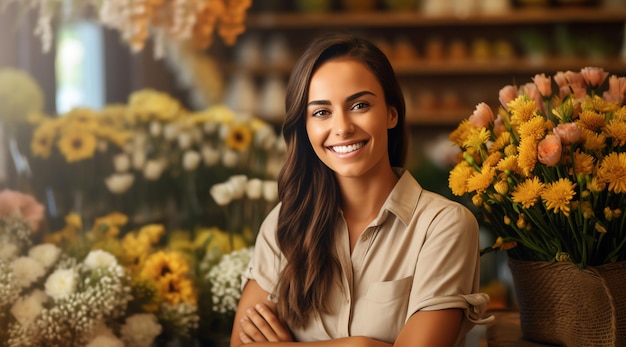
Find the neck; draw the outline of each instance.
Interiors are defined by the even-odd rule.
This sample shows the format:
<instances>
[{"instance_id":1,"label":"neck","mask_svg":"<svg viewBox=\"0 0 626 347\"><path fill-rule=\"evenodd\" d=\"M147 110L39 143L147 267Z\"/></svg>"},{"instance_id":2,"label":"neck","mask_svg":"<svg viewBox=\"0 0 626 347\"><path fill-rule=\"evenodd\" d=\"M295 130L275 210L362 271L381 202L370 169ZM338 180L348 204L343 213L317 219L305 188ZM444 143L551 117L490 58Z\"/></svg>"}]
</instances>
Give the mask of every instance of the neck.
<instances>
[{"instance_id":1,"label":"neck","mask_svg":"<svg viewBox=\"0 0 626 347\"><path fill-rule=\"evenodd\" d=\"M353 178L349 177L342 177L338 179L338 182L342 198L341 206L345 217L349 219L369 222L376 216L398 180L397 176L390 166L384 168L381 172L377 172L370 175Z\"/></svg>"}]
</instances>

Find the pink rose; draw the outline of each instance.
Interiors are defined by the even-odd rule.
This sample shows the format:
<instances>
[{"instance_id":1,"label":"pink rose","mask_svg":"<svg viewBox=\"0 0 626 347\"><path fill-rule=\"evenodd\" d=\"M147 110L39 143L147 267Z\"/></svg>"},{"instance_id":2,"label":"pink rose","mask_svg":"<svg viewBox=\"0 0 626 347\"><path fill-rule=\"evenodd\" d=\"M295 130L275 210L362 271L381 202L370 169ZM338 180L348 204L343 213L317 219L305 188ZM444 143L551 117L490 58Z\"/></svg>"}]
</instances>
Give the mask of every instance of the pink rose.
<instances>
[{"instance_id":1,"label":"pink rose","mask_svg":"<svg viewBox=\"0 0 626 347\"><path fill-rule=\"evenodd\" d=\"M534 100L538 108L541 112L545 114L545 106L543 102L543 99L538 89L536 84L532 83L527 83L523 85L522 85L519 92Z\"/></svg>"},{"instance_id":2,"label":"pink rose","mask_svg":"<svg viewBox=\"0 0 626 347\"><path fill-rule=\"evenodd\" d=\"M552 92L552 81L551 77L547 77L543 72L542 74L538 74L533 77L533 81L535 84L540 94L544 97L546 97L551 96Z\"/></svg>"},{"instance_id":3,"label":"pink rose","mask_svg":"<svg viewBox=\"0 0 626 347\"><path fill-rule=\"evenodd\" d=\"M578 142L581 140L581 130L575 123L571 122L570 123L560 124L556 126L553 130L554 134L558 136L562 144L570 144Z\"/></svg>"},{"instance_id":4,"label":"pink rose","mask_svg":"<svg viewBox=\"0 0 626 347\"><path fill-rule=\"evenodd\" d=\"M473 113L469 118L469 122L474 126L478 128L488 127L494 120L494 115L491 109L485 102L480 102L476 107Z\"/></svg>"},{"instance_id":5,"label":"pink rose","mask_svg":"<svg viewBox=\"0 0 626 347\"><path fill-rule=\"evenodd\" d=\"M584 87L585 85L585 80L582 74L583 73L579 73L571 71L566 71L564 74L567 81L571 86Z\"/></svg>"},{"instance_id":6,"label":"pink rose","mask_svg":"<svg viewBox=\"0 0 626 347\"><path fill-rule=\"evenodd\" d=\"M559 71L554 76L554 80L558 87L561 89L565 87L568 87L568 80L567 80L565 72Z\"/></svg>"},{"instance_id":7,"label":"pink rose","mask_svg":"<svg viewBox=\"0 0 626 347\"><path fill-rule=\"evenodd\" d=\"M542 163L548 166L553 166L557 164L560 160L562 149L561 141L558 136L554 135L547 135L544 139L539 142L538 147L538 160Z\"/></svg>"},{"instance_id":8,"label":"pink rose","mask_svg":"<svg viewBox=\"0 0 626 347\"><path fill-rule=\"evenodd\" d=\"M44 217L44 206L36 201L32 196L11 190L6 189L0 192L0 218L12 216L16 216L25 220L32 230L33 232L37 232Z\"/></svg>"},{"instance_id":9,"label":"pink rose","mask_svg":"<svg viewBox=\"0 0 626 347\"><path fill-rule=\"evenodd\" d=\"M586 67L581 69L581 73L585 81L589 86L594 87L598 87L603 84L606 78L608 77L609 73L604 71L603 68L597 67Z\"/></svg>"},{"instance_id":10,"label":"pink rose","mask_svg":"<svg viewBox=\"0 0 626 347\"><path fill-rule=\"evenodd\" d=\"M494 121L494 124L493 131L496 136L500 136L503 133L507 131L506 127L503 120L502 119L499 114L498 115Z\"/></svg>"},{"instance_id":11,"label":"pink rose","mask_svg":"<svg viewBox=\"0 0 626 347\"><path fill-rule=\"evenodd\" d=\"M603 98L608 101L616 101L620 103L624 100L624 95L626 92L626 77L618 77L613 75L609 77L609 86L608 90L603 93Z\"/></svg>"},{"instance_id":12,"label":"pink rose","mask_svg":"<svg viewBox=\"0 0 626 347\"><path fill-rule=\"evenodd\" d=\"M513 100L518 96L518 90L516 86L514 85L508 85L499 90L499 100L502 106L506 109L508 109L507 106L508 103Z\"/></svg>"}]
</instances>

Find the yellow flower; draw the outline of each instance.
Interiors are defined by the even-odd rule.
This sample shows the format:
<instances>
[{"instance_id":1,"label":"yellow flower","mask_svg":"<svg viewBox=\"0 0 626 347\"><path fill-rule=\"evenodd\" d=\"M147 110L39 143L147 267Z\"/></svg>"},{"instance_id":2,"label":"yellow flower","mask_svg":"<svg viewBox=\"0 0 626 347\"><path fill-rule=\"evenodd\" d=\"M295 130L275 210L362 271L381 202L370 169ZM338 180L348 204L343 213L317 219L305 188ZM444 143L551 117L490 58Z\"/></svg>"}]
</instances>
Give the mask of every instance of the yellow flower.
<instances>
[{"instance_id":1,"label":"yellow flower","mask_svg":"<svg viewBox=\"0 0 626 347\"><path fill-rule=\"evenodd\" d=\"M509 132L504 132L498 136L491 146L489 150L490 150L490 152L505 150L503 149L505 148L512 143L511 138L511 136Z\"/></svg>"},{"instance_id":2,"label":"yellow flower","mask_svg":"<svg viewBox=\"0 0 626 347\"><path fill-rule=\"evenodd\" d=\"M544 188L544 183L540 182L538 177L534 177L528 179L516 186L514 190L511 195L513 201L522 205L522 208L527 209L534 205L535 203L541 195Z\"/></svg>"},{"instance_id":3,"label":"yellow flower","mask_svg":"<svg viewBox=\"0 0 626 347\"><path fill-rule=\"evenodd\" d=\"M518 160L517 156L507 156L499 161L496 166L497 170L504 172L508 171L512 173L515 172L519 172Z\"/></svg>"},{"instance_id":4,"label":"yellow flower","mask_svg":"<svg viewBox=\"0 0 626 347\"><path fill-rule=\"evenodd\" d=\"M626 193L626 153L620 153L612 152L603 159L598 170L598 179L599 181L608 183L608 189L618 194L622 193Z\"/></svg>"},{"instance_id":5,"label":"yellow flower","mask_svg":"<svg viewBox=\"0 0 626 347\"><path fill-rule=\"evenodd\" d=\"M556 213L562 212L565 216L569 216L570 212L570 203L573 198L575 193L574 188L577 185L566 178L562 178L557 181L547 184L541 195L543 201L546 205L547 210Z\"/></svg>"},{"instance_id":6,"label":"yellow flower","mask_svg":"<svg viewBox=\"0 0 626 347\"><path fill-rule=\"evenodd\" d=\"M515 128L527 122L536 115L537 110L537 106L534 100L528 98L524 96L519 96L513 100L507 105L511 113L511 123Z\"/></svg>"},{"instance_id":7,"label":"yellow flower","mask_svg":"<svg viewBox=\"0 0 626 347\"><path fill-rule=\"evenodd\" d=\"M175 305L182 303L196 304L197 298L193 283L190 279L184 277L171 274L167 274L156 281L157 287L159 291L159 294L165 302Z\"/></svg>"},{"instance_id":8,"label":"yellow flower","mask_svg":"<svg viewBox=\"0 0 626 347\"><path fill-rule=\"evenodd\" d=\"M588 175L592 174L594 167L594 157L587 153L577 150L574 154L573 164L574 166L574 170L576 174L581 174Z\"/></svg>"},{"instance_id":9,"label":"yellow flower","mask_svg":"<svg viewBox=\"0 0 626 347\"><path fill-rule=\"evenodd\" d=\"M33 138L31 144L31 148L33 155L38 157L47 158L50 156L54 141L56 137L56 128L52 122L45 122L36 128L33 134Z\"/></svg>"},{"instance_id":10,"label":"yellow flower","mask_svg":"<svg viewBox=\"0 0 626 347\"><path fill-rule=\"evenodd\" d=\"M601 152L606 146L606 136L603 134L594 132L584 128L580 130L584 140L583 146L589 151L596 152Z\"/></svg>"},{"instance_id":11,"label":"yellow flower","mask_svg":"<svg viewBox=\"0 0 626 347\"><path fill-rule=\"evenodd\" d=\"M166 275L187 276L189 273L189 266L183 257L178 252L169 252L159 251L148 256L140 273L142 277L157 281L161 278Z\"/></svg>"},{"instance_id":12,"label":"yellow flower","mask_svg":"<svg viewBox=\"0 0 626 347\"><path fill-rule=\"evenodd\" d=\"M72 130L68 131L62 135L58 142L59 149L69 163L79 161L93 157L96 149L97 140L93 133L82 131L76 128Z\"/></svg>"},{"instance_id":13,"label":"yellow flower","mask_svg":"<svg viewBox=\"0 0 626 347\"><path fill-rule=\"evenodd\" d=\"M527 138L531 138L535 140L540 140L544 138L547 128L546 123L543 117L535 116L528 121L524 123L519 126L519 131L520 137L522 141Z\"/></svg>"},{"instance_id":14,"label":"yellow flower","mask_svg":"<svg viewBox=\"0 0 626 347\"><path fill-rule=\"evenodd\" d=\"M106 126L102 126L93 131L99 137L108 140L119 148L123 148L134 136L132 132L124 131L119 129Z\"/></svg>"},{"instance_id":15,"label":"yellow flower","mask_svg":"<svg viewBox=\"0 0 626 347\"><path fill-rule=\"evenodd\" d=\"M581 113L579 121L577 123L581 128L589 130L596 132L600 130L605 124L605 115L595 112L591 110L586 110Z\"/></svg>"},{"instance_id":16,"label":"yellow flower","mask_svg":"<svg viewBox=\"0 0 626 347\"><path fill-rule=\"evenodd\" d=\"M626 122L621 121L611 120L604 129L604 133L605 133L607 137L614 139L614 145L619 146L624 146L626 143Z\"/></svg>"},{"instance_id":17,"label":"yellow flower","mask_svg":"<svg viewBox=\"0 0 626 347\"><path fill-rule=\"evenodd\" d=\"M125 225L128 221L128 217L124 214L117 212L113 212L105 216L98 218L94 221L94 225L92 230L97 231L101 230L105 231L107 236L112 237L119 235L120 231L120 227Z\"/></svg>"},{"instance_id":18,"label":"yellow flower","mask_svg":"<svg viewBox=\"0 0 626 347\"><path fill-rule=\"evenodd\" d=\"M472 131L467 139L463 144L464 147L472 149L476 151L480 151L483 145L487 143L490 139L490 135L489 131L485 128L476 129Z\"/></svg>"},{"instance_id":19,"label":"yellow flower","mask_svg":"<svg viewBox=\"0 0 626 347\"><path fill-rule=\"evenodd\" d=\"M525 176L529 176L534 169L537 162L538 151L537 148L537 143L532 137L528 137L521 140L519 148L518 165L522 171Z\"/></svg>"},{"instance_id":20,"label":"yellow flower","mask_svg":"<svg viewBox=\"0 0 626 347\"><path fill-rule=\"evenodd\" d=\"M505 181L500 181L494 184L494 189L501 195L505 195L507 194L509 190L509 186L507 182Z\"/></svg>"},{"instance_id":21,"label":"yellow flower","mask_svg":"<svg viewBox=\"0 0 626 347\"><path fill-rule=\"evenodd\" d=\"M228 147L239 151L243 151L249 148L252 140L252 132L250 128L245 124L233 124L230 128L225 140L225 142Z\"/></svg>"},{"instance_id":22,"label":"yellow flower","mask_svg":"<svg viewBox=\"0 0 626 347\"><path fill-rule=\"evenodd\" d=\"M465 118L459 125L456 129L451 132L449 136L449 140L461 147L462 147L464 142L468 139L470 135L475 129L473 125Z\"/></svg>"},{"instance_id":23,"label":"yellow flower","mask_svg":"<svg viewBox=\"0 0 626 347\"><path fill-rule=\"evenodd\" d=\"M481 193L485 191L489 187L493 181L495 176L495 168L490 166L484 165L481 172L476 172L468 179L467 183L468 191L473 192L471 191L476 191L477 193Z\"/></svg>"},{"instance_id":24,"label":"yellow flower","mask_svg":"<svg viewBox=\"0 0 626 347\"><path fill-rule=\"evenodd\" d=\"M59 118L65 127L78 127L84 131L89 131L91 132L97 129L99 126L96 112L90 109L86 108L74 108Z\"/></svg>"},{"instance_id":25,"label":"yellow flower","mask_svg":"<svg viewBox=\"0 0 626 347\"><path fill-rule=\"evenodd\" d=\"M460 161L451 171L449 177L449 186L451 190L454 195L461 196L468 192L467 182L470 177L474 174L475 170L465 161Z\"/></svg>"},{"instance_id":26,"label":"yellow flower","mask_svg":"<svg viewBox=\"0 0 626 347\"><path fill-rule=\"evenodd\" d=\"M495 167L502 158L502 156L501 152L493 152L487 157L483 163L483 165Z\"/></svg>"},{"instance_id":27,"label":"yellow flower","mask_svg":"<svg viewBox=\"0 0 626 347\"><path fill-rule=\"evenodd\" d=\"M161 224L149 224L141 227L138 233L140 238L145 237L148 239L151 244L156 244L160 239L165 232L165 227Z\"/></svg>"},{"instance_id":28,"label":"yellow flower","mask_svg":"<svg viewBox=\"0 0 626 347\"><path fill-rule=\"evenodd\" d=\"M166 121L168 122L176 119L180 117L184 114L184 111L178 100L172 98L169 94L152 89L146 88L132 93L129 98L128 109L128 113L133 117L142 122L148 122L154 120Z\"/></svg>"}]
</instances>

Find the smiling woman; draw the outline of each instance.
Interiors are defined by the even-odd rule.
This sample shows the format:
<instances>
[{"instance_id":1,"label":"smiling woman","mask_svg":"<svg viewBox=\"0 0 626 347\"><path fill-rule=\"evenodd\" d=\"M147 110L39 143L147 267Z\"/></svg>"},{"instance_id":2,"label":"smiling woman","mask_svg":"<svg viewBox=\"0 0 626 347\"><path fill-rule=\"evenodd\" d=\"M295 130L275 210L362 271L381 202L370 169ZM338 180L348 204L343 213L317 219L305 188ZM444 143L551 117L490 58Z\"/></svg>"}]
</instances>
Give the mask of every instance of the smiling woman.
<instances>
[{"instance_id":1,"label":"smiling woman","mask_svg":"<svg viewBox=\"0 0 626 347\"><path fill-rule=\"evenodd\" d=\"M478 224L470 211L461 205L423 189L403 166L407 145L405 131L405 103L393 69L384 54L370 42L348 34L335 34L322 37L312 43L297 63L290 78L286 96L287 115L283 127L288 156L279 177L280 203L268 216L260 229L251 263L243 277L243 291L235 318L231 341L232 347L256 341L262 346L277 343L305 342L315 347L328 340L355 346L462 346L466 333L474 324L489 322L492 318L482 317L489 297L478 292L479 272Z\"/></svg>"}]
</instances>

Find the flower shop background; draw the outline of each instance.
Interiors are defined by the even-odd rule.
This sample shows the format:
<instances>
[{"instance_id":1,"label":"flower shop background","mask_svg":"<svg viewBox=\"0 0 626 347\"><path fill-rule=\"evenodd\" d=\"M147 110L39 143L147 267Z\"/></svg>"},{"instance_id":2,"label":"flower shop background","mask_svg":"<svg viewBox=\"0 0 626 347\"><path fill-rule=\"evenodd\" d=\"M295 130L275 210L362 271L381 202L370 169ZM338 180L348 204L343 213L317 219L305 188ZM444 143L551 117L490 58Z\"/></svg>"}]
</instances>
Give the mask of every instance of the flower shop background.
<instances>
[{"instance_id":1,"label":"flower shop background","mask_svg":"<svg viewBox=\"0 0 626 347\"><path fill-rule=\"evenodd\" d=\"M451 145L447 135L460 121L472 114L474 105L486 100L495 110L499 88L513 81L526 81L536 73L581 68L595 62L615 74L625 70L619 51L623 40L624 4L618 1L592 1L592 7L569 7L562 1L524 7L524 1L475 1L460 14L454 1L422 1L421 5L377 2L373 5L334 1L292 3L232 1L231 16L222 33L214 13L228 13L225 5L201 12L207 27L199 28L198 51L181 39L185 31L163 33L162 22L148 20L151 9L134 19L151 34L136 29L137 36L110 17L81 12L80 6L91 2L74 1L74 11L62 12L62 1L43 1L56 8L55 16L17 6L17 1L0 0L0 44L0 81L0 106L20 110L15 118L3 115L2 187L12 189L0 197L2 256L0 286L5 300L0 303L0 340L23 346L53 343L72 334L74 345L141 345L140 338L162 344L193 340L218 341L229 330L230 316L236 304L238 275L248 259L254 233L265 213L276 203L274 178L281 163L282 145L279 133L285 78L305 39L323 28L345 27L363 33L375 32L378 42L392 59L407 92L412 139L408 167L424 187L472 206L470 198L454 196L448 187L448 174L460 152ZM90 62L86 77L101 76L100 104L69 108L57 95L63 87L62 61L86 64L57 43L68 33L60 29L63 22L99 30L102 46ZM504 253L491 253L482 257L483 289L491 294L494 310L516 304ZM495 242L494 232L483 225L481 242L487 247ZM95 314L77 309L102 296ZM540 38L529 28L538 25L555 36ZM81 324L72 324L68 311L85 317ZM39 331L61 331L61 335L33 335L36 326ZM586 32L568 32L582 22ZM411 13L403 18L394 6ZM9 218L18 210L23 218ZM30 193L36 200L17 194ZM601 40L593 32L603 32Z\"/></svg>"}]
</instances>

